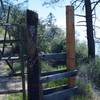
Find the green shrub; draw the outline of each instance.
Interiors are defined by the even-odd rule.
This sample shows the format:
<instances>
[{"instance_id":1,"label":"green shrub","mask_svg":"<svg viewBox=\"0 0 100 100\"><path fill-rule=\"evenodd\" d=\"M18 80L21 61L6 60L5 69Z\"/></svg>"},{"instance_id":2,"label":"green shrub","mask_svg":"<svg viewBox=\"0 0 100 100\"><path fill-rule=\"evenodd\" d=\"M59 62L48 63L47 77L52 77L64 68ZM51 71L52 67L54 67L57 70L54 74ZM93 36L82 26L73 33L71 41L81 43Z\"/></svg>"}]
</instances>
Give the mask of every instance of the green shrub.
<instances>
[{"instance_id":1,"label":"green shrub","mask_svg":"<svg viewBox=\"0 0 100 100\"><path fill-rule=\"evenodd\" d=\"M76 83L78 84L78 88L77 95L75 95L75 96L70 99L72 100L94 100L93 97L93 89L91 83L85 84L79 81Z\"/></svg>"},{"instance_id":2,"label":"green shrub","mask_svg":"<svg viewBox=\"0 0 100 100\"><path fill-rule=\"evenodd\" d=\"M0 98L0 100L22 100L22 93L17 93L13 94L3 95L3 98Z\"/></svg>"}]
</instances>

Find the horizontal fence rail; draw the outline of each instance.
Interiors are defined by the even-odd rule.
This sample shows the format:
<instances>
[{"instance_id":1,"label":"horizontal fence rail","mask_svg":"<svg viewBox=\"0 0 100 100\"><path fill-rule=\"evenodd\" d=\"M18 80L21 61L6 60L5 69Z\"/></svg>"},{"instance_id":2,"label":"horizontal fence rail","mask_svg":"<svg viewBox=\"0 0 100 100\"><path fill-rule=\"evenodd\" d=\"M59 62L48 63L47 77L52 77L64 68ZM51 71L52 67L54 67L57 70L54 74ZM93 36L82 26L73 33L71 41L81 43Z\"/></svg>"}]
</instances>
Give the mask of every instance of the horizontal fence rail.
<instances>
[{"instance_id":1,"label":"horizontal fence rail","mask_svg":"<svg viewBox=\"0 0 100 100\"><path fill-rule=\"evenodd\" d=\"M66 63L66 53L50 53L46 54L39 54L39 56L40 60L47 61L65 61ZM11 59L10 57L6 57L6 55L4 55L1 59L1 60L5 60L8 59L8 58L12 60L16 60L20 58L16 56L15 57L11 57ZM27 59L27 56L26 57ZM57 59L57 57L58 57L58 58Z\"/></svg>"},{"instance_id":2,"label":"horizontal fence rail","mask_svg":"<svg viewBox=\"0 0 100 100\"><path fill-rule=\"evenodd\" d=\"M40 59L44 60L45 61L65 61L66 57L66 53L64 52L62 53L52 53L44 54L40 54Z\"/></svg>"},{"instance_id":3,"label":"horizontal fence rail","mask_svg":"<svg viewBox=\"0 0 100 100\"><path fill-rule=\"evenodd\" d=\"M44 89L43 92L44 95L48 95L48 94L52 93L66 89L67 89L71 88L67 85L61 85L63 86L59 86L51 88Z\"/></svg>"},{"instance_id":4,"label":"horizontal fence rail","mask_svg":"<svg viewBox=\"0 0 100 100\"><path fill-rule=\"evenodd\" d=\"M41 78L41 82L43 83L56 80L61 79L67 77L69 77L76 76L78 71L76 70L72 70L74 71L67 71L69 72L65 71L67 72L53 74L42 77Z\"/></svg>"},{"instance_id":5,"label":"horizontal fence rail","mask_svg":"<svg viewBox=\"0 0 100 100\"><path fill-rule=\"evenodd\" d=\"M4 43L4 42L8 44L9 43L13 43L20 42L20 40L0 40L0 44Z\"/></svg>"},{"instance_id":6,"label":"horizontal fence rail","mask_svg":"<svg viewBox=\"0 0 100 100\"><path fill-rule=\"evenodd\" d=\"M41 73L41 76L44 76L56 74L63 73L67 71L66 69L62 70L54 71L49 72L45 72Z\"/></svg>"},{"instance_id":7,"label":"horizontal fence rail","mask_svg":"<svg viewBox=\"0 0 100 100\"><path fill-rule=\"evenodd\" d=\"M11 94L16 93L14 94L18 93L22 93L23 92L22 88L21 90L10 90L0 91L0 94Z\"/></svg>"},{"instance_id":8,"label":"horizontal fence rail","mask_svg":"<svg viewBox=\"0 0 100 100\"><path fill-rule=\"evenodd\" d=\"M47 94L49 95L44 95L44 96L43 100L70 100L67 98L74 94L77 88L78 87L72 87L74 88L64 89L53 93Z\"/></svg>"}]
</instances>

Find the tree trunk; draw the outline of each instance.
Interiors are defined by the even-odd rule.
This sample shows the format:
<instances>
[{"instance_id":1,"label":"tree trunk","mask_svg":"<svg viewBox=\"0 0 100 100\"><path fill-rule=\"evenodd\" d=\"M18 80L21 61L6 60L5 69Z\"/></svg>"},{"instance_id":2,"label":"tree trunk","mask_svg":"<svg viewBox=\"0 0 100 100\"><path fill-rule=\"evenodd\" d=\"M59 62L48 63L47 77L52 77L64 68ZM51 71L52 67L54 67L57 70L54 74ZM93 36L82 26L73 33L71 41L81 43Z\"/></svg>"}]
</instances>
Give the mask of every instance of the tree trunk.
<instances>
[{"instance_id":1,"label":"tree trunk","mask_svg":"<svg viewBox=\"0 0 100 100\"><path fill-rule=\"evenodd\" d=\"M86 15L86 20L87 34L88 48L88 55L89 59L90 59L94 60L95 58L95 43L93 35L93 28L92 15L91 2L90 0L84 0L85 4L85 7L86 11L85 9Z\"/></svg>"}]
</instances>

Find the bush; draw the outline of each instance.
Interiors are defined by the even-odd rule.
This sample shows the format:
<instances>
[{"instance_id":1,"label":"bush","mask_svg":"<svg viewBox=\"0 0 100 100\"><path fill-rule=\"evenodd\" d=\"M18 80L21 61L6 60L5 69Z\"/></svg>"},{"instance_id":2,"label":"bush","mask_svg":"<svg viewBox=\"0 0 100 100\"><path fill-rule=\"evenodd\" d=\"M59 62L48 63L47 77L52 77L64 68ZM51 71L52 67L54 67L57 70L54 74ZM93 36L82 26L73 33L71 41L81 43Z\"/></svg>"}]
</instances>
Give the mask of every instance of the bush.
<instances>
[{"instance_id":1,"label":"bush","mask_svg":"<svg viewBox=\"0 0 100 100\"><path fill-rule=\"evenodd\" d=\"M94 95L93 89L91 83L85 84L80 81L78 81L77 84L78 86L77 95L75 95L75 96L70 99L72 100L94 100L93 93Z\"/></svg>"}]
</instances>

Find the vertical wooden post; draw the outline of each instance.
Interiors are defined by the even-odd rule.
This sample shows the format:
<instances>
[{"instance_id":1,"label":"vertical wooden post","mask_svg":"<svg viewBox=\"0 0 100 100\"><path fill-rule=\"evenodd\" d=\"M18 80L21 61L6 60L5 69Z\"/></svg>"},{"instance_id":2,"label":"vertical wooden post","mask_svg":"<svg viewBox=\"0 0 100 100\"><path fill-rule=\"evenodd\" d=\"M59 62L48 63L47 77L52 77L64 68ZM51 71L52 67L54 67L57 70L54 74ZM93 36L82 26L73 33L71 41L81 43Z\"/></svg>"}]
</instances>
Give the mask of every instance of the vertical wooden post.
<instances>
[{"instance_id":1,"label":"vertical wooden post","mask_svg":"<svg viewBox=\"0 0 100 100\"><path fill-rule=\"evenodd\" d=\"M38 18L38 14L32 11L28 10L27 11L27 25L28 33L26 34L27 44L26 43L27 47L28 63L27 69L28 77L27 75L28 79L28 100L41 100L41 92L40 77L40 70L38 57L37 44L37 34Z\"/></svg>"},{"instance_id":2,"label":"vertical wooden post","mask_svg":"<svg viewBox=\"0 0 100 100\"><path fill-rule=\"evenodd\" d=\"M21 67L21 73L22 83L23 95L23 99L21 100L26 100L26 91L25 80L25 76L24 71L25 73L25 69L24 56L23 58L24 53L24 49L23 38L22 39L23 36L21 32L23 28L24 27L18 27L18 32L19 30L18 37L20 41L19 46L19 52L20 50L19 54Z\"/></svg>"},{"instance_id":3,"label":"vertical wooden post","mask_svg":"<svg viewBox=\"0 0 100 100\"><path fill-rule=\"evenodd\" d=\"M67 66L68 70L72 70L75 69L75 36L74 21L74 8L71 6L66 6L66 30L67 34L66 35L67 49ZM71 77L69 78L68 79L68 83L70 87L73 87L75 84L75 77Z\"/></svg>"}]
</instances>

